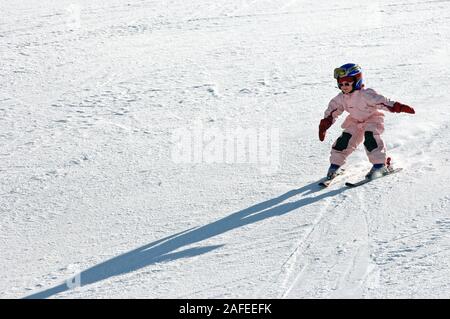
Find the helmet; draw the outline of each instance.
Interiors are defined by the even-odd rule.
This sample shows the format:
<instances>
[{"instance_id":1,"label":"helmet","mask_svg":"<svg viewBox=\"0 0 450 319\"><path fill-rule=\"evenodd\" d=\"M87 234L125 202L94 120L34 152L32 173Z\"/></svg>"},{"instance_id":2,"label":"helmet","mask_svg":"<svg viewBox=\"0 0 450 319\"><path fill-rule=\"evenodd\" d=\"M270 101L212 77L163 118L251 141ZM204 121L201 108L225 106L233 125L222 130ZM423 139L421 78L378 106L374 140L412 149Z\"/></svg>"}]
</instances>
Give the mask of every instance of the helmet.
<instances>
[{"instance_id":1,"label":"helmet","mask_svg":"<svg viewBox=\"0 0 450 319\"><path fill-rule=\"evenodd\" d=\"M338 68L337 67L334 71L334 78L338 80L341 78L346 77L351 77L354 79L353 88L355 90L360 90L363 86L363 81L361 68L359 65L352 63L347 63Z\"/></svg>"}]
</instances>

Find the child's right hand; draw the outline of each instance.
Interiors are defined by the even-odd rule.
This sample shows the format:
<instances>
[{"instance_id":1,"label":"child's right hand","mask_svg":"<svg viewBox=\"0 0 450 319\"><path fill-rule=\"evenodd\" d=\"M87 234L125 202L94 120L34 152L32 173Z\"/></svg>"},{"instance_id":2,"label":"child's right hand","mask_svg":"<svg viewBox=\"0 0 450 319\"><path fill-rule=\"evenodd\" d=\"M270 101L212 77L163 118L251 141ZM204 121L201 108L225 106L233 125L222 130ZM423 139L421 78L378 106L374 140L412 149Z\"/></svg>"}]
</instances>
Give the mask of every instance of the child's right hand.
<instances>
[{"instance_id":1,"label":"child's right hand","mask_svg":"<svg viewBox=\"0 0 450 319\"><path fill-rule=\"evenodd\" d=\"M327 130L331 127L333 123L332 117L331 115L321 120L319 126L319 137L320 141L324 141L326 133Z\"/></svg>"}]
</instances>

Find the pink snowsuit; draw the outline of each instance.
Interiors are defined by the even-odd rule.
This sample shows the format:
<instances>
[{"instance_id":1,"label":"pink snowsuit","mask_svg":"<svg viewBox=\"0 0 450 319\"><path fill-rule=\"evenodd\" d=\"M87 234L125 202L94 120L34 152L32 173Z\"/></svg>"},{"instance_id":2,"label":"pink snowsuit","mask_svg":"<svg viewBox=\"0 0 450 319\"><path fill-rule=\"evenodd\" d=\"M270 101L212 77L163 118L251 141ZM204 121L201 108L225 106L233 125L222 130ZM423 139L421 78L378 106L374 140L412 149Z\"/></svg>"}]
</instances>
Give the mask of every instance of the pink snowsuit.
<instances>
[{"instance_id":1,"label":"pink snowsuit","mask_svg":"<svg viewBox=\"0 0 450 319\"><path fill-rule=\"evenodd\" d=\"M380 110L390 111L389 108L393 106L395 102L390 100L383 96L378 94L372 89L366 89L362 88L349 94L340 93L330 101L327 109L325 112L325 118L331 115L334 123L338 116L342 114L345 109L349 114L341 126L345 130L342 134L334 143L331 151L330 162L337 165L343 165L348 157L363 140L367 155L372 164L383 164L386 160L386 147L380 135L384 132L384 114Z\"/></svg>"}]
</instances>

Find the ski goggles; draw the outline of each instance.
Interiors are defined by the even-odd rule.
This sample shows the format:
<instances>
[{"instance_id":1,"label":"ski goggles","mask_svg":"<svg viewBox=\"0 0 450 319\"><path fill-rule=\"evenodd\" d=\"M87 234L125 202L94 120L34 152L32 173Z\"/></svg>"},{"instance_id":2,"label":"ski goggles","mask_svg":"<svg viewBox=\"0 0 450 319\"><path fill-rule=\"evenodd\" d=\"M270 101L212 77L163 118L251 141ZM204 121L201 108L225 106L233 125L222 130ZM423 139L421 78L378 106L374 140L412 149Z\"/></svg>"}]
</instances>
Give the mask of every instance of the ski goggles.
<instances>
[{"instance_id":1,"label":"ski goggles","mask_svg":"<svg viewBox=\"0 0 450 319\"><path fill-rule=\"evenodd\" d=\"M359 66L357 65L354 66L348 69L346 68L338 68L334 69L334 78L336 79L340 79L338 78L344 77L351 73L351 72L359 69Z\"/></svg>"}]
</instances>

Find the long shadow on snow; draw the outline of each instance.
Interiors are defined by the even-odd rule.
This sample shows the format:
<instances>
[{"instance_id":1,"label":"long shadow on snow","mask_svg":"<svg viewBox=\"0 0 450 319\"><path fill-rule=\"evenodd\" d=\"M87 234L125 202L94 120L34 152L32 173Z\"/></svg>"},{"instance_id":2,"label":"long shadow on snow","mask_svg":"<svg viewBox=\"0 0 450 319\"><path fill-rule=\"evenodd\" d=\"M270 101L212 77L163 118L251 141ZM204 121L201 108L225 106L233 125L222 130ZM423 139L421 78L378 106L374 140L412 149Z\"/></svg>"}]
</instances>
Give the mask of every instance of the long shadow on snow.
<instances>
[{"instance_id":1,"label":"long shadow on snow","mask_svg":"<svg viewBox=\"0 0 450 319\"><path fill-rule=\"evenodd\" d=\"M192 248L174 252L179 249L219 235L242 226L258 222L271 217L280 216L302 207L312 204L325 198L337 195L345 191L345 187L317 195L313 197L304 197L297 201L281 204L284 201L298 194L308 195L313 194L320 190L319 186L315 182L298 189L292 190L275 198L259 203L209 224L198 228L192 228L156 241L108 260L81 272L79 275L81 287L91 284L116 276L132 272L153 264L201 255L224 245L209 246ZM25 299L35 299L51 297L70 289L66 282L52 288L25 297Z\"/></svg>"}]
</instances>

